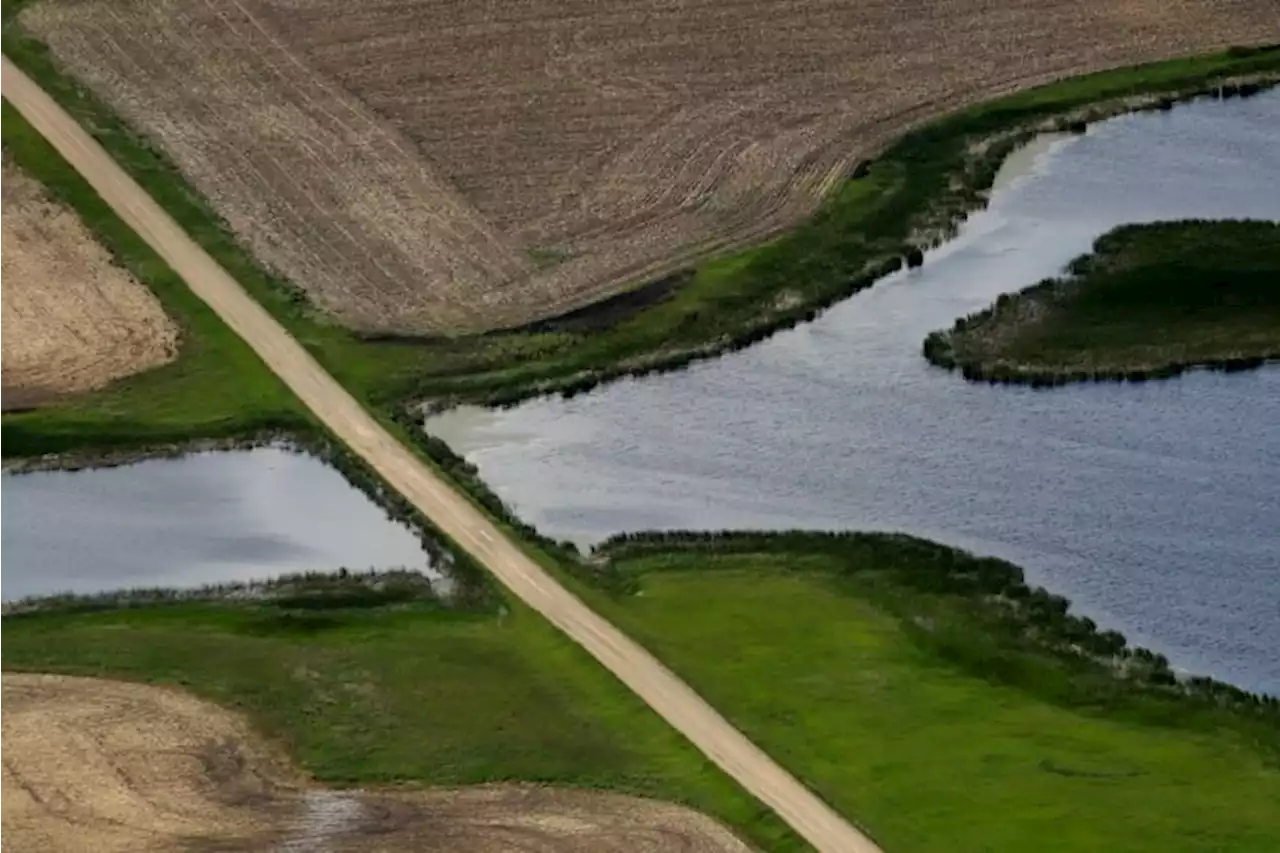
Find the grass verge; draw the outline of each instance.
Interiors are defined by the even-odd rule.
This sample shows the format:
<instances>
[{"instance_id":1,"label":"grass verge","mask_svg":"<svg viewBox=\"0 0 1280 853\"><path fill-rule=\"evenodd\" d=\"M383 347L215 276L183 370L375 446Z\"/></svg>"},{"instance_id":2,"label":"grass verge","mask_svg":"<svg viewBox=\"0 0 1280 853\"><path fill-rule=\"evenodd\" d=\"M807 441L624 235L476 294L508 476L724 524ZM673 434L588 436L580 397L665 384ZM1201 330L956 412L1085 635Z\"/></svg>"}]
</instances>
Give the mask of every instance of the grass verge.
<instances>
[{"instance_id":1,"label":"grass verge","mask_svg":"<svg viewBox=\"0 0 1280 853\"><path fill-rule=\"evenodd\" d=\"M601 612L656 653L746 734L894 853L981 851L1267 851L1280 831L1280 703L1210 682L1177 685L1160 657L1125 647L1123 638L1068 614L1065 600L1024 587L1017 567L902 536L797 534L628 536L603 547L618 572L634 577L640 593L597 603Z\"/></svg>"},{"instance_id":2,"label":"grass verge","mask_svg":"<svg viewBox=\"0 0 1280 853\"><path fill-rule=\"evenodd\" d=\"M4 455L21 457L88 449L98 451L186 442L196 438L230 439L311 430L313 421L293 396L259 359L113 211L8 102L3 103L3 155L44 186L51 196L74 211L119 264L152 290L180 330L179 356L173 363L110 383L106 388L31 411L4 414L2 423Z\"/></svg>"},{"instance_id":3,"label":"grass verge","mask_svg":"<svg viewBox=\"0 0 1280 853\"><path fill-rule=\"evenodd\" d=\"M924 343L924 354L934 365L961 370L966 379L1051 385L1090 380L1136 380L1171 377L1197 366L1226 370L1248 369L1280 356L1280 223L1257 221L1183 221L1119 227L1097 239L1092 252L1070 263L1068 276L1046 280L1017 293L1002 295L989 309L958 320L951 330L931 333Z\"/></svg>"},{"instance_id":4,"label":"grass verge","mask_svg":"<svg viewBox=\"0 0 1280 853\"><path fill-rule=\"evenodd\" d=\"M806 848L775 815L736 786L574 644L520 604L450 610L428 595L419 600L317 593L301 597L295 588L289 596L237 602L191 601L107 610L53 608L5 618L4 669L11 671L59 672L175 685L248 714L265 734L284 744L314 778L340 786L394 783L457 785L514 780L611 789L684 803L720 819L763 850L792 851ZM374 606L347 607L355 600Z\"/></svg>"}]
</instances>

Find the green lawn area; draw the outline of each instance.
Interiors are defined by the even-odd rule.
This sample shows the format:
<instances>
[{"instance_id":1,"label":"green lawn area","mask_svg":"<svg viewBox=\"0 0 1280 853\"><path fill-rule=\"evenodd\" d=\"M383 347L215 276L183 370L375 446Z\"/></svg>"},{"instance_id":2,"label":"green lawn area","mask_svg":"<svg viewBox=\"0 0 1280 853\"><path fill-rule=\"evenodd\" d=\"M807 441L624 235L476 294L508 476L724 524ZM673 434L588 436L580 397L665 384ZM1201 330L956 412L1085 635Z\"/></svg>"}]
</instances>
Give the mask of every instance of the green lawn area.
<instances>
[{"instance_id":1,"label":"green lawn area","mask_svg":"<svg viewBox=\"0 0 1280 853\"><path fill-rule=\"evenodd\" d=\"M342 786L405 782L446 785L516 780L613 789L687 803L725 821L763 849L789 851L806 849L778 818L736 786L577 647L539 617L517 605L504 614L442 611L426 606L281 614L270 607L192 603L88 613L6 616L3 668L99 676L183 686L199 695L247 713L267 735L280 741L317 779Z\"/></svg>"},{"instance_id":2,"label":"green lawn area","mask_svg":"<svg viewBox=\"0 0 1280 853\"><path fill-rule=\"evenodd\" d=\"M286 388L270 373L256 355L189 291L185 283L113 212L89 186L7 101L3 103L3 154L74 211L121 265L152 290L180 329L180 355L173 363L117 381L104 389L34 411L4 414L3 441L5 456L26 456L75 450L155 445L201 438L240 437L260 433L308 429L312 421Z\"/></svg>"},{"instance_id":3,"label":"green lawn area","mask_svg":"<svg viewBox=\"0 0 1280 853\"><path fill-rule=\"evenodd\" d=\"M1280 832L1280 735L1272 718L1270 734L1228 722L1147 724L1122 711L1109 715L1088 707L1070 707L949 661L920 636L920 625L949 617L917 594L888 605L883 578L844 575L826 558L760 554L717 556L699 554L642 559L630 566L640 577L642 594L605 609L609 617L662 658L767 752L869 831L891 853L990 851L1164 851L1274 851Z\"/></svg>"},{"instance_id":4,"label":"green lawn area","mask_svg":"<svg viewBox=\"0 0 1280 853\"><path fill-rule=\"evenodd\" d=\"M1268 358L1280 358L1280 223L1260 221L1185 221L1121 227L1099 238L1092 253L1071 263L1067 277L1047 280L1015 294L1006 294L982 313L960 320L951 331L932 334L925 343L926 356L940 365L959 368L970 378L1058 382L1071 380L1167 377L1199 364L1233 370L1261 365Z\"/></svg>"}]
</instances>

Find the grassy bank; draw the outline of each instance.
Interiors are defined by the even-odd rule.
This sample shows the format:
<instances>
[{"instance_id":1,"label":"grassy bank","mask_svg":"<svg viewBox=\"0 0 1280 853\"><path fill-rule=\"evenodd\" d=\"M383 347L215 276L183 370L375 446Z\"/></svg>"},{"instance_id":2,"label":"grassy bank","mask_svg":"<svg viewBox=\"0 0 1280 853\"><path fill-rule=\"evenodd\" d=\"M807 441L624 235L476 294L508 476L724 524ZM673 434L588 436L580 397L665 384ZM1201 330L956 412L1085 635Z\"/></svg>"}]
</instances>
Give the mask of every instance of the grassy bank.
<instances>
[{"instance_id":1,"label":"grassy bank","mask_svg":"<svg viewBox=\"0 0 1280 853\"><path fill-rule=\"evenodd\" d=\"M113 610L35 613L5 617L4 669L115 677L178 686L248 714L268 736L278 740L319 780L338 785L398 783L456 785L515 780L612 789L683 802L723 820L762 849L785 851L806 849L775 816L732 783L568 639L518 604L463 610L444 608L431 596L401 595L396 599L297 593L288 597L231 603L183 602Z\"/></svg>"},{"instance_id":2,"label":"grassy bank","mask_svg":"<svg viewBox=\"0 0 1280 853\"><path fill-rule=\"evenodd\" d=\"M1081 77L1026 92L963 111L906 135L873 162L860 165L809 221L770 242L695 265L632 300L623 299L525 330L454 339L361 339L317 316L299 290L265 272L242 250L228 228L188 186L164 156L124 126L101 102L60 72L45 46L23 32L14 17L29 0L4 0L4 50L66 108L197 241L293 332L342 383L368 403L398 405L408 399L507 403L536 393L582 391L619 376L671 368L747 345L803 320L918 257L918 250L947 234L960 216L980 205L1002 157L1036 128L1073 126L1136 106L1167 109L1178 96L1218 91L1222 80L1280 76L1280 48L1243 49ZM1228 94L1250 94L1256 84L1229 87Z\"/></svg>"},{"instance_id":3,"label":"grassy bank","mask_svg":"<svg viewBox=\"0 0 1280 853\"><path fill-rule=\"evenodd\" d=\"M1120 227L1097 239L1092 252L1073 261L1065 277L1049 279L1014 294L1002 295L991 308L957 321L952 330L932 333L924 343L924 355L936 365L961 370L968 379L1050 385L1089 380L1137 380L1170 377L1197 366L1226 370L1248 369L1280 356L1280 223L1253 221L1183 221Z\"/></svg>"},{"instance_id":4,"label":"grassy bank","mask_svg":"<svg viewBox=\"0 0 1280 853\"><path fill-rule=\"evenodd\" d=\"M639 594L596 603L602 612L655 652L762 747L895 853L918 851L1263 851L1273 849L1280 827L1280 704L1206 682L1177 687L1162 658L1125 648L1122 637L1067 614L1066 601L1025 587L1016 567L901 536L800 534L677 535L608 545L618 572L634 577Z\"/></svg>"},{"instance_id":5,"label":"grassy bank","mask_svg":"<svg viewBox=\"0 0 1280 853\"><path fill-rule=\"evenodd\" d=\"M3 103L3 155L44 186L52 196L73 210L118 263L151 289L180 330L179 353L175 362L113 383L104 389L54 404L38 410L5 414L2 423L5 456L30 456L79 450L99 451L186 442L194 438L240 438L311 429L311 418L258 358L112 210L8 102Z\"/></svg>"}]
</instances>

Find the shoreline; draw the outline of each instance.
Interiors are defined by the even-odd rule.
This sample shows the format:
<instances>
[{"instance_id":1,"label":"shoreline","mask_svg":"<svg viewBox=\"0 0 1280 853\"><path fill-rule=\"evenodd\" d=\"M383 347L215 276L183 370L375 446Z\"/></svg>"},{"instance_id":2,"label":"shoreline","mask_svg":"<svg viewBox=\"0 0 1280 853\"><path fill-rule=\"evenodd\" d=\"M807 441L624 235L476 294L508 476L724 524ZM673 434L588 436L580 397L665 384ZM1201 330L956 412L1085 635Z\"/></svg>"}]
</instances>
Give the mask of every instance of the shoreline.
<instances>
[{"instance_id":1,"label":"shoreline","mask_svg":"<svg viewBox=\"0 0 1280 853\"><path fill-rule=\"evenodd\" d=\"M833 306L869 288L890 274L923 264L923 253L947 243L969 216L987 207L995 175L1009 155L1039 135L1053 133L1083 134L1094 123L1143 112L1165 112L1181 104L1203 99L1222 100L1251 97L1280 87L1280 69L1252 74L1229 75L1196 84L1137 94L1113 96L1013 124L975 139L960 134L969 148L959 166L943 175L949 185L940 199L927 200L909 216L918 222L900 246L864 261L861 270L835 288L808 298L791 298L761 305L734 330L716 339L683 347L654 348L629 354L613 362L574 371L548 371L548 376L507 383L502 377L489 384L488 375L509 370L512 365L501 365L489 372L472 372L421 383L417 392L410 392L411 406L435 414L461 404L506 408L537 397L559 395L569 398L617 380L676 372L696 363L728 355L813 320ZM883 160L890 160L918 134L947 129L952 122L963 124L969 110L937 119L889 144L877 159L861 161L849 184L874 177ZM794 238L810 223L806 221L766 242L723 257L728 261ZM1274 55L1280 68L1280 48L1265 48L1263 54ZM494 331L484 337L498 339L518 333ZM589 316L593 305L570 313L575 317ZM827 214L825 201L812 217L817 220ZM609 311L616 297L598 303L602 310ZM635 294L664 282L660 280L639 286ZM690 278L688 269L676 274L697 281L697 267ZM626 319L643 318L644 308ZM559 318L550 318L542 323L553 326ZM795 296L791 290L785 290L776 296ZM668 291L661 300L673 299Z\"/></svg>"}]
</instances>

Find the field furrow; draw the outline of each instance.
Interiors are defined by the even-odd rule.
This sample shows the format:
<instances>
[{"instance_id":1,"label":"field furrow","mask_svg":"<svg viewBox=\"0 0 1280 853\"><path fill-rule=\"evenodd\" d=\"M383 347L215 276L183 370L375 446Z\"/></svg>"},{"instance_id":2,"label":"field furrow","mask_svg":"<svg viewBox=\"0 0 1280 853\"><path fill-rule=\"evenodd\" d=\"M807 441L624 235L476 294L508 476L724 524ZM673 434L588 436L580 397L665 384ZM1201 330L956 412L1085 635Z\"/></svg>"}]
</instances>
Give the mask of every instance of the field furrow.
<instances>
[{"instance_id":1,"label":"field furrow","mask_svg":"<svg viewBox=\"0 0 1280 853\"><path fill-rule=\"evenodd\" d=\"M899 133L952 109L1058 77L1218 48L1280 39L1280 18L1272 0L1005 0L887 0L854 4L825 0L641 0L627 3L527 0L483 4L453 0L375 0L355 5L323 0L43 0L20 15L21 23L50 44L57 58L167 152L255 254L344 323L367 331L456 332L511 326L581 306L700 257L777 233L808 215L855 161L873 155Z\"/></svg>"}]
</instances>

